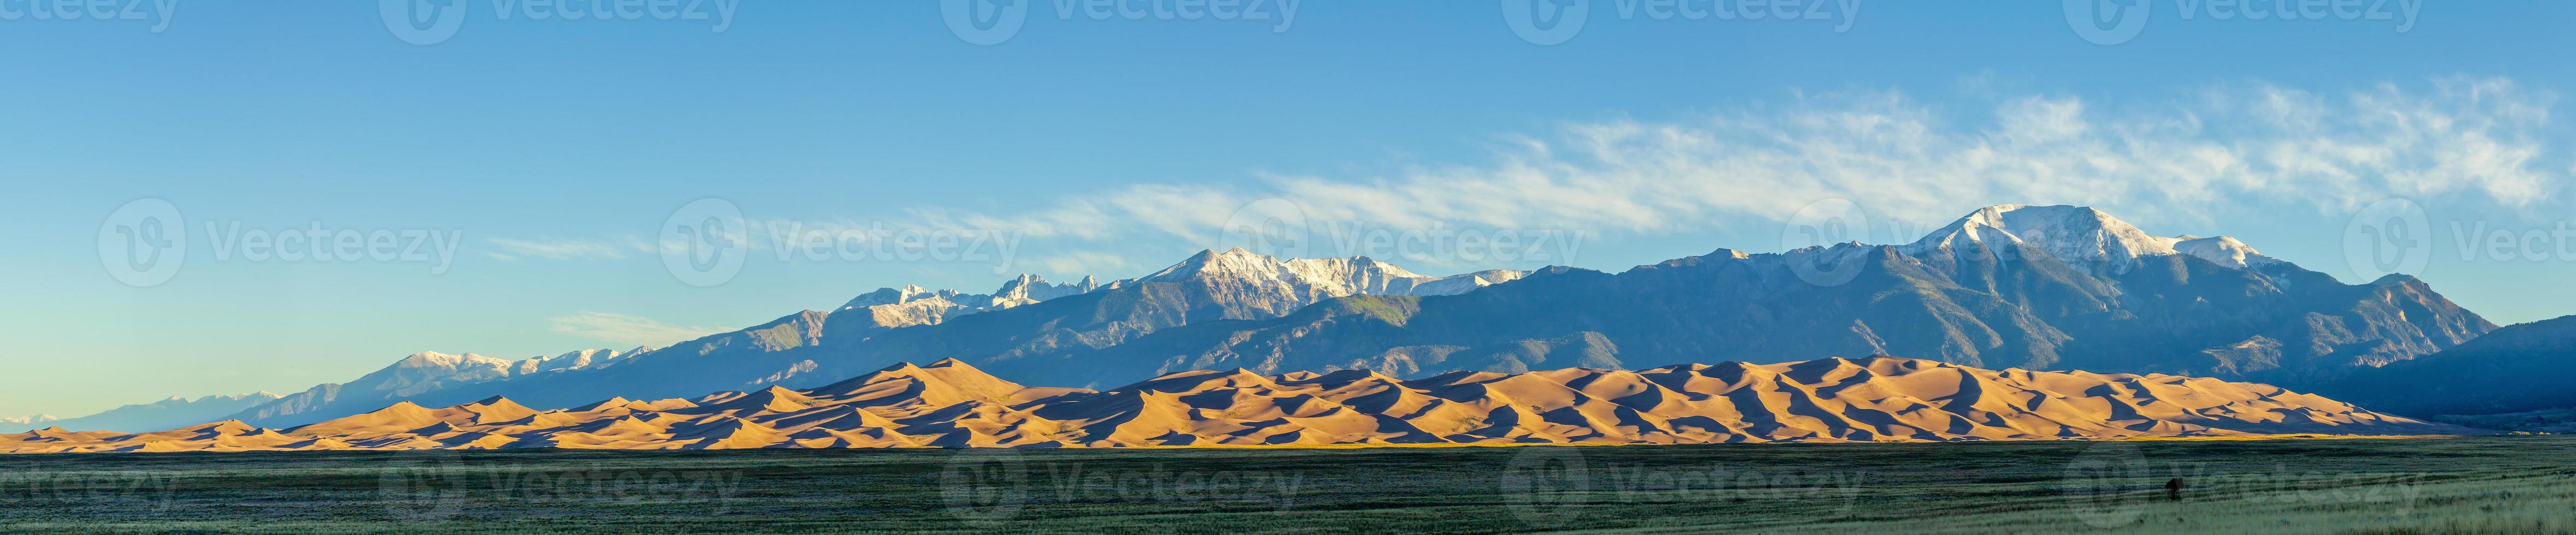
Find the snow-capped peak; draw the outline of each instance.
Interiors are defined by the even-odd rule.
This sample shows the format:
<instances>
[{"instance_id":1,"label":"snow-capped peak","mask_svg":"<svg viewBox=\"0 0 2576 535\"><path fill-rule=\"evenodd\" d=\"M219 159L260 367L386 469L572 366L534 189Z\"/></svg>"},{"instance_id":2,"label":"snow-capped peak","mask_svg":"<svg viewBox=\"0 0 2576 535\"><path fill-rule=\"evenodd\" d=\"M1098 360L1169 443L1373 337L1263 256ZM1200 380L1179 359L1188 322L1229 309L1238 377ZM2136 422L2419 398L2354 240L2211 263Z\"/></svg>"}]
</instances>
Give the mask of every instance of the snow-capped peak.
<instances>
[{"instance_id":1,"label":"snow-capped peak","mask_svg":"<svg viewBox=\"0 0 2576 535\"><path fill-rule=\"evenodd\" d=\"M1096 278L1086 276L1079 283L1054 284L1037 275L1026 274L1006 282L992 294L970 294L950 289L931 290L915 285L907 285L901 288L883 288L858 296L845 304L841 310L905 304L933 300L980 310L995 310L1028 304L1056 298L1087 293L1100 287Z\"/></svg>"},{"instance_id":2,"label":"snow-capped peak","mask_svg":"<svg viewBox=\"0 0 2576 535\"><path fill-rule=\"evenodd\" d=\"M1100 286L1095 277L1087 276L1077 283L1065 284L1052 284L1042 277L1032 274L1025 274L1004 284L991 295L997 301L1006 300L1024 303L1033 303L1061 297L1084 294L1096 289Z\"/></svg>"},{"instance_id":3,"label":"snow-capped peak","mask_svg":"<svg viewBox=\"0 0 2576 535\"><path fill-rule=\"evenodd\" d=\"M1146 276L1103 284L1095 277L1086 277L1075 283L1054 284L1037 275L1023 275L1005 282L991 294L968 294L953 290L932 290L910 285L900 288L884 288L858 296L845 304L840 311L864 310L881 327L898 327L941 323L958 316L1001 310L1111 288L1121 288L1149 282L1196 282L1238 297L1271 296L1251 299L1280 313L1325 299L1358 294L1389 295L1451 295L1522 278L1528 272L1508 270L1489 270L1448 277L1425 276L1367 257L1299 259L1281 260L1235 248L1224 251L1204 250L1176 264Z\"/></svg>"},{"instance_id":4,"label":"snow-capped peak","mask_svg":"<svg viewBox=\"0 0 2576 535\"><path fill-rule=\"evenodd\" d=\"M1142 282L1177 282L1204 275L1208 276L1232 278L1243 277L1263 277L1276 278L1284 269L1284 265L1272 257L1252 253L1240 248L1232 248L1226 251L1204 250L1178 263L1157 272L1135 279Z\"/></svg>"},{"instance_id":5,"label":"snow-capped peak","mask_svg":"<svg viewBox=\"0 0 2576 535\"><path fill-rule=\"evenodd\" d=\"M1972 242L1996 246L2016 244L2043 251L2058 259L2071 262L2084 262L2176 253L2171 241L2153 236L2131 225L2090 207L2001 205L1981 209L1918 241L1909 248L1917 250L1959 246Z\"/></svg>"},{"instance_id":6,"label":"snow-capped peak","mask_svg":"<svg viewBox=\"0 0 2576 535\"><path fill-rule=\"evenodd\" d=\"M1979 210L1903 248L1908 253L1918 254L1941 248L1954 248L1971 243L1985 244L2000 253L2004 244L2018 244L2087 270L2094 264L2108 262L2114 272L2126 271L2129 260L2148 256L2188 254L2236 269L2279 262L2230 237L2203 238L2187 235L2172 237L2156 236L2091 207L2059 206L1996 205Z\"/></svg>"},{"instance_id":7,"label":"snow-capped peak","mask_svg":"<svg viewBox=\"0 0 2576 535\"><path fill-rule=\"evenodd\" d=\"M1136 280L1142 282L1175 282L1195 279L1204 281L1267 288L1296 295L1306 302L1358 294L1381 295L1451 295L1524 277L1528 272L1508 270L1492 270L1447 277L1422 276L1393 264L1363 256L1281 260L1236 248L1221 252L1212 250L1203 251L1180 263Z\"/></svg>"},{"instance_id":8,"label":"snow-capped peak","mask_svg":"<svg viewBox=\"0 0 2576 535\"><path fill-rule=\"evenodd\" d=\"M875 291L860 295L845 304L843 308L857 308L884 305L894 305L934 297L943 297L959 294L953 290L940 290L935 292L915 285L907 285L901 288L881 288Z\"/></svg>"},{"instance_id":9,"label":"snow-capped peak","mask_svg":"<svg viewBox=\"0 0 2576 535\"><path fill-rule=\"evenodd\" d=\"M617 360L632 356L633 352L622 352L610 349L592 349L565 353L554 357L538 357L518 361L514 366L516 375L525 375L535 373L604 367Z\"/></svg>"},{"instance_id":10,"label":"snow-capped peak","mask_svg":"<svg viewBox=\"0 0 2576 535\"><path fill-rule=\"evenodd\" d=\"M879 325L889 327L935 324L957 316L1012 308L1057 298L1088 293L1101 287L1095 277L1085 277L1078 283L1060 284L1050 283L1040 276L1029 274L1007 281L992 294L969 294L950 289L930 290L914 285L907 285L901 288L883 288L857 297L846 303L840 310L867 310Z\"/></svg>"},{"instance_id":11,"label":"snow-capped peak","mask_svg":"<svg viewBox=\"0 0 2576 535\"><path fill-rule=\"evenodd\" d=\"M2188 235L2176 237L2175 249L2184 254L2189 254L2222 265L2241 268L2283 263L2282 261L2265 256L2250 246L2234 238L2224 236L2205 238Z\"/></svg>"}]
</instances>

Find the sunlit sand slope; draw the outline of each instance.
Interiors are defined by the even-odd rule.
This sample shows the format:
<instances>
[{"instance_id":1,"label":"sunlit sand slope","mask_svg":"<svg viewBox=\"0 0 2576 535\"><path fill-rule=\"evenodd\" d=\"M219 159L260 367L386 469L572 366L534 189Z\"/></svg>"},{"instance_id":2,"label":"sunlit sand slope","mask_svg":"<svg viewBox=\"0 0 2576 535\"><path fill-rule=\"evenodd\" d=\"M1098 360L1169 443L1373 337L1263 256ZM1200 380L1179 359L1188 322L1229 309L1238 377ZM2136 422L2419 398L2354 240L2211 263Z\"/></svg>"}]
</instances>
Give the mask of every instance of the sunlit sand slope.
<instances>
[{"instance_id":1,"label":"sunlit sand slope","mask_svg":"<svg viewBox=\"0 0 2576 535\"><path fill-rule=\"evenodd\" d=\"M2264 385L2203 378L1978 369L1924 360L1876 357L1768 365L1684 365L1640 371L1569 369L1515 374L1458 372L1409 381L1361 370L1264 376L1240 371L1186 371L1108 391L1029 387L1001 380L958 361L893 367L824 387L800 391L781 388L658 401L612 400L542 412L500 398L436 409L403 403L365 414L288 429L264 429L228 421L152 433L40 431L0 435L0 453L542 448L662 449L952 447L1086 447L1399 444L1673 443L2020 440L2243 436L2280 434L2403 435L2458 433L2469 430L2381 414L2321 397Z\"/></svg>"}]
</instances>

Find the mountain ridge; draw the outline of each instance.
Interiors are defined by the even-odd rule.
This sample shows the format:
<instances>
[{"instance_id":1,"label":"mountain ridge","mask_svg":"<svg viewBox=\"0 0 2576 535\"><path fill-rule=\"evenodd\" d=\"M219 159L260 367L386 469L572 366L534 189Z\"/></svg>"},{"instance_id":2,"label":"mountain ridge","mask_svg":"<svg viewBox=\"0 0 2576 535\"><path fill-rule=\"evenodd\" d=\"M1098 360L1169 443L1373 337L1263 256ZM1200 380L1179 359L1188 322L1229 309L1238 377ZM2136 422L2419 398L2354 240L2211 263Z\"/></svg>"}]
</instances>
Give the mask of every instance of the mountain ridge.
<instances>
[{"instance_id":1,"label":"mountain ridge","mask_svg":"<svg viewBox=\"0 0 2576 535\"><path fill-rule=\"evenodd\" d=\"M68 427L90 429L149 429L168 428L223 418L242 410L283 397L265 391L244 394L204 396L192 399L175 396L151 403L126 405L82 417L62 418L43 415L36 417L0 419L0 433L24 432L42 427Z\"/></svg>"},{"instance_id":2,"label":"mountain ridge","mask_svg":"<svg viewBox=\"0 0 2576 535\"><path fill-rule=\"evenodd\" d=\"M2232 266L2177 251L2099 255L2071 264L2019 239L1985 239L1910 253L1905 246L1846 245L1757 254L1725 249L1614 274L1574 268L1550 268L1511 283L1460 296L1403 301L1352 296L1342 301L1376 301L1343 308L1379 311L1350 317L1309 315L1165 333L1091 357L1124 366L1175 361L1202 367L1366 368L1388 373L1431 373L1454 354L1501 351L1518 354L1504 364L1541 359L1564 342L1579 345L1576 355L1635 368L1704 359L1759 360L1765 355L1912 354L1969 365L2209 375L2310 385L2356 369L2430 354L2495 328L2409 276L2353 286L2281 261L2254 261ZM1849 280L1815 282L1819 264ZM1388 321L1383 310L1406 311Z\"/></svg>"},{"instance_id":3,"label":"mountain ridge","mask_svg":"<svg viewBox=\"0 0 2576 535\"><path fill-rule=\"evenodd\" d=\"M817 353L866 350L854 346L869 345L930 353L949 351L1008 352L1015 346L1042 352L1058 344L1112 343L1160 328L1208 320L1261 318L1286 313L1323 299L1359 291L1458 293L1518 278L1523 272L1490 270L1449 277L1422 276L1367 257L1281 260L1234 249L1203 252L1154 274L1102 284L1089 277L1078 283L1052 284L1031 274L1010 281L991 294L889 287L865 294L832 311L801 311L764 324L655 349L641 349L616 356L614 364L565 370L573 373L513 374L496 371L498 359L465 359L463 365L436 358L419 359L431 372L403 372L404 362L349 383L367 387L352 393L346 384L325 384L293 397L235 415L243 421L282 428L365 410L386 402L409 399L440 406L501 393L559 407L612 396L657 397L724 389L750 389L773 384L812 386L835 381L896 359L851 363L845 357ZM970 326L1055 302L1088 300L1091 309L1047 316L1034 325L1014 328L1049 332L1050 339L1020 340L973 335L927 336L962 320ZM1092 317L1080 325L1065 325L1064 317Z\"/></svg>"}]
</instances>

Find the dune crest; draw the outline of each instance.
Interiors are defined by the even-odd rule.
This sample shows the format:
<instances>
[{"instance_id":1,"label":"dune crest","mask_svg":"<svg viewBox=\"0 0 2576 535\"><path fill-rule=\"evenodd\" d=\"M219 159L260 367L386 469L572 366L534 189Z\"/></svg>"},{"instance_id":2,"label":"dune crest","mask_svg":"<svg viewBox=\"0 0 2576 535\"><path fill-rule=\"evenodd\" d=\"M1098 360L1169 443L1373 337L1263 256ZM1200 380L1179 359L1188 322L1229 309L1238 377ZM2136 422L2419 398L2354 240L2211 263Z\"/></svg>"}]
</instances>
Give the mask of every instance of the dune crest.
<instances>
[{"instance_id":1,"label":"dune crest","mask_svg":"<svg viewBox=\"0 0 2576 535\"><path fill-rule=\"evenodd\" d=\"M952 359L925 366L902 364L821 388L721 393L698 399L644 402L615 398L568 409L537 411L500 397L436 410L403 402L369 413L279 431L228 421L154 433L76 432L55 428L0 436L0 453L558 448L635 449L1228 446L1232 445L1847 442L2093 439L2288 434L2399 435L2460 433L2471 430L2380 414L2329 399L2266 385L2177 376L1987 370L1925 360L1874 357L1775 364L1689 364L1639 371L1567 369L1522 373L1458 372L1407 381L1360 369L1265 376L1242 370L1182 372L1108 391L1022 386Z\"/></svg>"}]
</instances>

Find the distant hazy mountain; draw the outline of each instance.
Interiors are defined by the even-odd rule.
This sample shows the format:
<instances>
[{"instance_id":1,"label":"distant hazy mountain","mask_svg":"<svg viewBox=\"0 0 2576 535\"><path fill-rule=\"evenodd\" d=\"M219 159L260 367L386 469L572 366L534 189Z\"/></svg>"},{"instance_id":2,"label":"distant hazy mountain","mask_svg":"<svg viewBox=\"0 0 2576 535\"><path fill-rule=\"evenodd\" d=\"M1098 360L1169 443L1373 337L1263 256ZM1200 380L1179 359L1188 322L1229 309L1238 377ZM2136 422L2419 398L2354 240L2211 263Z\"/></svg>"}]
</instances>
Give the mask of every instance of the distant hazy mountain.
<instances>
[{"instance_id":1,"label":"distant hazy mountain","mask_svg":"<svg viewBox=\"0 0 2576 535\"><path fill-rule=\"evenodd\" d=\"M153 403L128 405L92 415L67 419L44 415L33 417L0 419L0 433L19 432L48 427L58 427L80 430L111 430L166 429L221 419L250 407L278 399L278 395L265 392L247 394L206 396L192 400L176 397Z\"/></svg>"},{"instance_id":2,"label":"distant hazy mountain","mask_svg":"<svg viewBox=\"0 0 2576 535\"><path fill-rule=\"evenodd\" d=\"M42 431L0 435L0 453L480 449L503 448L675 449L951 447L1098 447L1369 444L1624 444L2044 440L2075 438L2194 437L2307 433L2346 435L2469 433L2468 429L2395 417L2272 386L2204 378L1980 369L1924 360L1876 357L1757 366L1741 363L1689 364L1639 371L1568 369L1517 374L1454 372L1409 381L1361 370L1263 375L1243 370L1179 372L1107 391L1022 386L952 359L926 366L898 365L826 386L799 390L780 387L647 402L611 398L558 410L538 410L499 396L437 409L408 402L282 431L227 421L151 433Z\"/></svg>"},{"instance_id":3,"label":"distant hazy mountain","mask_svg":"<svg viewBox=\"0 0 2576 535\"><path fill-rule=\"evenodd\" d=\"M2495 414L2576 407L2576 389L2568 385L2576 376L2576 315L2498 329L2484 336L2436 354L2375 369L2361 370L2342 380L2319 386L2318 390L2387 411L2418 416Z\"/></svg>"},{"instance_id":4,"label":"distant hazy mountain","mask_svg":"<svg viewBox=\"0 0 2576 535\"><path fill-rule=\"evenodd\" d=\"M417 353L384 368L349 382L326 384L260 404L224 413L220 416L249 421L263 421L318 411L365 411L380 408L392 400L488 382L609 367L636 352L598 349L571 352L556 356L512 361L469 353L454 355L432 352Z\"/></svg>"},{"instance_id":5,"label":"distant hazy mountain","mask_svg":"<svg viewBox=\"0 0 2576 535\"><path fill-rule=\"evenodd\" d=\"M1034 276L1022 276L989 295L911 287L873 291L832 312L805 311L765 324L657 349L618 355L615 365L569 369L562 373L504 374L504 361L473 356L470 366L418 356L346 385L328 385L233 416L258 426L285 427L368 411L402 400L439 407L504 394L527 403L555 407L613 397L673 397L720 390L752 390L764 385L819 386L917 355L1033 356L1109 346L1160 329L1204 321L1273 318L1326 299L1371 291L1395 295L1437 295L1464 292L1522 277L1525 272L1494 270L1449 277L1423 276L1368 258L1279 260L1238 250L1202 253L1153 275L1101 285L1088 278L1076 284L1053 284ZM1127 380L1152 375L1150 369L1086 376Z\"/></svg>"},{"instance_id":6,"label":"distant hazy mountain","mask_svg":"<svg viewBox=\"0 0 2576 535\"><path fill-rule=\"evenodd\" d=\"M1978 211L1905 246L1845 244L1760 255L1726 249L1613 274L1570 268L1428 277L1368 258L1280 260L1237 250L1205 252L1142 278L1058 285L1024 276L987 295L908 288L878 290L830 312L804 311L755 327L618 356L613 363L525 373L498 359L431 360L398 366L345 385L327 385L235 416L256 426L287 427L369 411L400 401L447 407L501 394L536 407L564 407L617 396L639 399L687 396L709 391L821 386L895 363L957 358L1009 380L1097 388L1180 371L1243 368L1257 373L1360 368L1408 378L1460 371L1518 372L1572 366L1639 369L1691 362L1786 362L1841 356L1892 354L1974 366L2194 375L2251 380L2302 388L2373 366L2435 353L2494 329L2494 325L2448 301L2420 281L2401 276L2354 286L2270 257L2233 238L2153 235L2088 207L1997 206Z\"/></svg>"}]
</instances>

